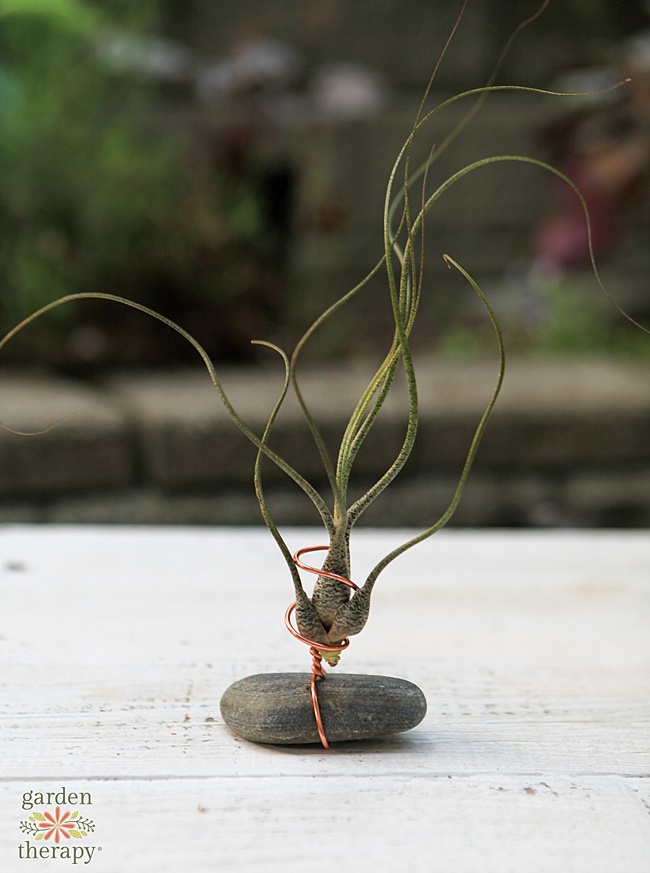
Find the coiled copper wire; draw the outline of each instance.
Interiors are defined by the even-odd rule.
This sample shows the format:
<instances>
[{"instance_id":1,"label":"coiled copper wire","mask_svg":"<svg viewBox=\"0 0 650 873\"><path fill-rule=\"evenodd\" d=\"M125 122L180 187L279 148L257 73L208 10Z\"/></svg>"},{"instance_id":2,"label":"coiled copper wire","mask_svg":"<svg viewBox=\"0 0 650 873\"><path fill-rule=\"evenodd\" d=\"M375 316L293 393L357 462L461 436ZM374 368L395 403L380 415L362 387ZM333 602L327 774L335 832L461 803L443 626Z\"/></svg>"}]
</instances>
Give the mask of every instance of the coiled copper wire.
<instances>
[{"instance_id":1,"label":"coiled copper wire","mask_svg":"<svg viewBox=\"0 0 650 873\"><path fill-rule=\"evenodd\" d=\"M311 699L319 737L324 748L329 749L330 745L324 728L318 699L317 686L318 679L326 678L326 672L322 665L322 651L340 652L348 647L350 640L346 638L336 645L325 645L309 639L300 634L291 621L291 617L296 607L295 600L288 608L285 614L285 624L290 633L298 640L310 646L310 653L312 657L312 673L310 683ZM303 554L316 551L329 550L329 545L320 545L301 548L294 554L293 559L297 567L311 573L338 581L357 591L359 587L352 581L341 575L329 571L311 567L300 560Z\"/></svg>"}]
</instances>

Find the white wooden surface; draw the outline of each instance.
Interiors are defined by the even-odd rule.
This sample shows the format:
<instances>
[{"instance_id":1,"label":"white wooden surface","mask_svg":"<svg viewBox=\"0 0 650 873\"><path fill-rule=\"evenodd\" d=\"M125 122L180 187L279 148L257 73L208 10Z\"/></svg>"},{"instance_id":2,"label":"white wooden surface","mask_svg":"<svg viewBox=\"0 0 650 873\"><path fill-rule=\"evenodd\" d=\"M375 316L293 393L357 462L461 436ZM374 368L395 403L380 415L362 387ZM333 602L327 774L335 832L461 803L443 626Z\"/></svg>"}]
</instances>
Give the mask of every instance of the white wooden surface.
<instances>
[{"instance_id":1,"label":"white wooden surface","mask_svg":"<svg viewBox=\"0 0 650 873\"><path fill-rule=\"evenodd\" d=\"M630 532L443 532L396 562L379 580L369 625L344 654L340 670L381 672L415 680L428 696L429 712L420 728L384 743L344 744L333 749L260 747L234 739L220 721L218 700L229 682L254 672L310 669L307 649L292 639L283 627L283 611L293 597L287 571L275 545L264 530L10 527L0 531L0 872L64 868L71 860L18 858L25 791L90 791L96 830L84 844L101 846L84 869L133 873L332 870L467 873L648 873L650 866L650 535ZM355 537L353 578L359 581L381 555L405 536L405 532L360 532ZM323 540L319 532L286 531L292 548Z\"/></svg>"}]
</instances>

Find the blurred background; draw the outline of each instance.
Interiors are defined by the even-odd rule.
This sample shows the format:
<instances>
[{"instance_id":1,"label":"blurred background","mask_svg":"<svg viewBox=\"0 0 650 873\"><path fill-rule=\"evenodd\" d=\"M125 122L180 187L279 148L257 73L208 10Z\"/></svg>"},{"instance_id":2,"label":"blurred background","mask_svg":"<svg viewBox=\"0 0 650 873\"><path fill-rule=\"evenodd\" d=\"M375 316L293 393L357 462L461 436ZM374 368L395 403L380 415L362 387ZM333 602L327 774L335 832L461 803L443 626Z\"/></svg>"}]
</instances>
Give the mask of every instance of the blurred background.
<instances>
[{"instance_id":1,"label":"blurred background","mask_svg":"<svg viewBox=\"0 0 650 873\"><path fill-rule=\"evenodd\" d=\"M386 181L462 3L457 0L246 0L235 5L213 0L0 0L0 323L3 333L32 311L64 294L95 291L121 294L154 308L191 331L249 399L278 393L264 381L269 354L250 339L270 340L290 350L313 318L367 274L382 254L382 208ZM487 353L494 356L492 330L479 304L444 266L441 255L448 252L477 278L503 321L509 350L526 360L475 485L482 510L459 517L464 524L650 524L650 400L646 393L649 338L626 322L594 283L581 204L558 179L528 165L501 163L471 174L449 191L432 212L425 233L426 290L413 342L415 353L446 366L422 437L441 448L436 460L423 448L411 482L416 491L437 463L455 465L462 456ZM86 401L107 405L118 447L104 433L94 456L79 419L28 443L7 431L0 436L4 520L247 522L256 502L239 494L237 447L222 471L216 460L228 438L201 416L207 400L187 369L197 355L183 339L138 313L93 300L58 308L12 340L1 354L9 425L47 423L58 390L64 415ZM552 97L520 92L495 93L430 172L429 190L469 162L491 155L521 153L548 160L576 181L590 209L594 248L605 286L633 318L649 323L650 5L642 0L557 0L512 44L496 82L572 91L601 91L630 75L632 83L592 97ZM314 337L303 356L321 395L363 369L381 355L391 337L391 313L381 274ZM439 70L428 106L487 81L510 34L540 3L472 0ZM415 149L415 163L444 139L473 104L465 99L437 114ZM412 489L397 501L409 511L374 517L375 523L423 524L423 500ZM555 390L560 423L549 438L536 399ZM446 398L454 410L460 385L467 386L468 405L440 430ZM304 510L279 494L280 519L300 523ZM288 423L285 436L302 462L305 450ZM31 398L49 397L44 422L29 404ZM250 457L243 445L242 478L250 488ZM578 461L587 480L568 481Z\"/></svg>"}]
</instances>

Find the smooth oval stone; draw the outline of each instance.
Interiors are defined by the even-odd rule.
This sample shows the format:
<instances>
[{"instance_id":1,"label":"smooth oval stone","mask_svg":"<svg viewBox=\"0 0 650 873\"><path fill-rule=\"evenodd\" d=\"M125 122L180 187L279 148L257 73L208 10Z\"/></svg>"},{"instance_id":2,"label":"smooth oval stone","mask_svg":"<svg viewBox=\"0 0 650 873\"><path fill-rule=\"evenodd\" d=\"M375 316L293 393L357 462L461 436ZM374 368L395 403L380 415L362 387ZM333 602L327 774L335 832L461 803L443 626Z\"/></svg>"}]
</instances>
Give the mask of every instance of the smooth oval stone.
<instances>
[{"instance_id":1,"label":"smooth oval stone","mask_svg":"<svg viewBox=\"0 0 650 873\"><path fill-rule=\"evenodd\" d=\"M327 738L331 742L379 738L411 729L421 722L426 712L426 700L421 690L414 684L402 679L373 675L344 674L328 675L318 680L317 689L322 720ZM259 743L276 744L320 743L310 693L311 673L271 673L253 675L233 683L222 696L220 706L224 722L236 736Z\"/></svg>"}]
</instances>

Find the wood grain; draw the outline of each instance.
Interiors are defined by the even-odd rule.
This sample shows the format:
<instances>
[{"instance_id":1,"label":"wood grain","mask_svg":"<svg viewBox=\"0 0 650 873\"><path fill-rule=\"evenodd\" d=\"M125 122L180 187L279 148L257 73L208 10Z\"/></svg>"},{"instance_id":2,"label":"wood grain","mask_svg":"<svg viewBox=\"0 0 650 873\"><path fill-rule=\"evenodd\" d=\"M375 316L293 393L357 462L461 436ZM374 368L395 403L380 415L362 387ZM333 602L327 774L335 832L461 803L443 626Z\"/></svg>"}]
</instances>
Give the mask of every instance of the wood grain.
<instances>
[{"instance_id":1,"label":"wood grain","mask_svg":"<svg viewBox=\"0 0 650 873\"><path fill-rule=\"evenodd\" d=\"M299 871L310 856L322 866L375 870L560 873L645 873L650 867L650 536L632 532L443 532L403 558L379 582L368 629L352 642L339 669L399 676L418 683L428 697L429 711L420 728L386 742L341 744L328 754L318 747L269 748L235 740L220 721L218 700L232 680L257 672L309 669L309 654L284 631L281 615L292 596L285 567L265 532L253 529L141 529L17 527L0 532L0 871L30 870L28 859L19 859L21 799L25 791L90 790L97 827L92 844L102 846L87 866L98 871ZM406 532L360 531L353 546L357 579ZM317 532L287 531L292 548L319 541ZM38 858L32 868L70 862Z\"/></svg>"}]
</instances>

